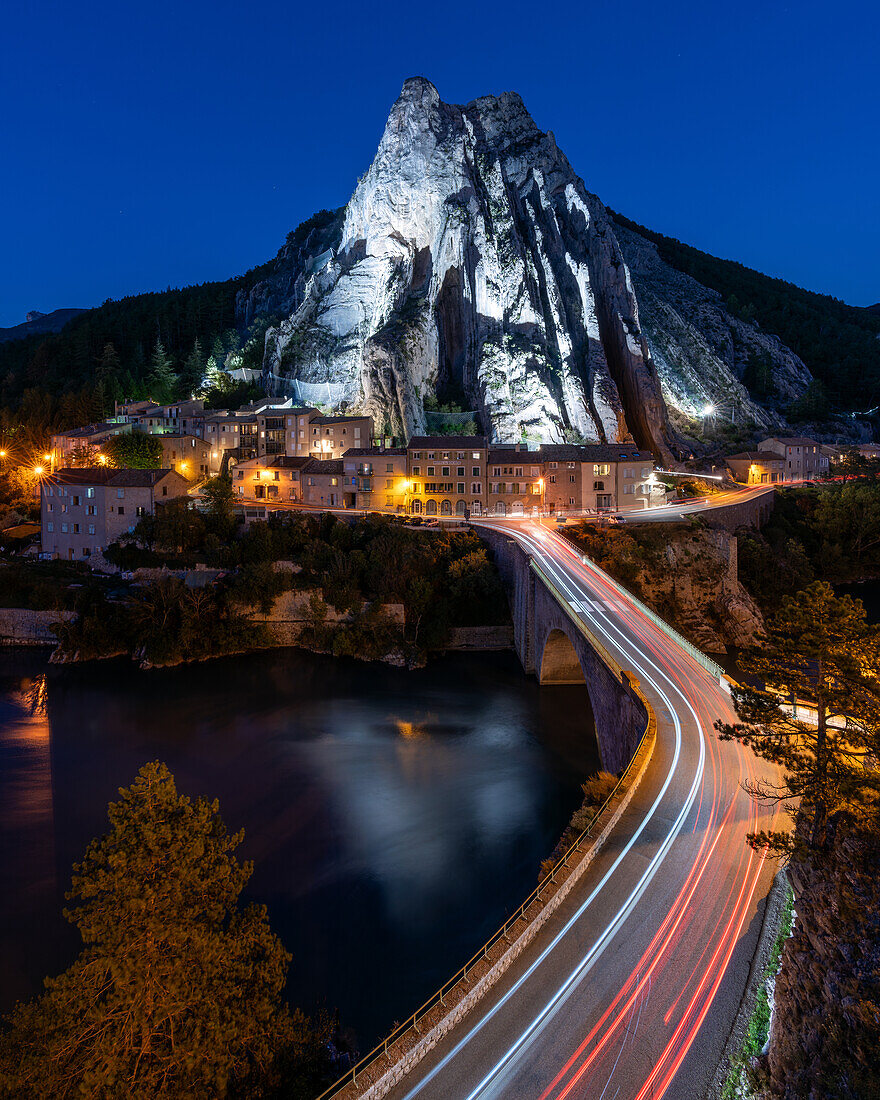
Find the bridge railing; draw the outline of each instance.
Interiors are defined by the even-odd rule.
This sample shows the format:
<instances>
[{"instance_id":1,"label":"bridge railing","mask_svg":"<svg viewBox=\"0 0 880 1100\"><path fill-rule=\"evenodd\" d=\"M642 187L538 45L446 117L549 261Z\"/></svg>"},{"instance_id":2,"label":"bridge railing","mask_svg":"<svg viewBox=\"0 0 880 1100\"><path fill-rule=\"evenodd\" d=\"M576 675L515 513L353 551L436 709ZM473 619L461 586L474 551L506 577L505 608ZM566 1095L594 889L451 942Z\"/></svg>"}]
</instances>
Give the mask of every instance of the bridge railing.
<instances>
[{"instance_id":1,"label":"bridge railing","mask_svg":"<svg viewBox=\"0 0 880 1100\"><path fill-rule=\"evenodd\" d=\"M586 566L599 575L626 600L634 605L670 638L688 653L715 678L722 682L725 675L724 669L716 662L705 654L671 626L647 605L591 560L584 552L582 548L569 537L567 532L558 532L577 552Z\"/></svg>"},{"instance_id":2,"label":"bridge railing","mask_svg":"<svg viewBox=\"0 0 880 1100\"><path fill-rule=\"evenodd\" d=\"M468 972L488 956L490 950L502 940L509 942L509 933L522 921L529 922L526 913L534 903L543 901L543 894L550 886L555 888L557 876L581 850L582 846L591 836L596 824L622 788L628 784L646 741L655 731L655 724L650 706L646 701L648 716L645 730L629 764L623 772L602 806L596 811L587 826L571 844L520 906L468 961L463 967L429 997L409 1018L399 1025L381 1042L319 1096L316 1100L328 1100L349 1085L357 1085L357 1078L372 1064L389 1053L389 1048L409 1031L417 1030L419 1022L436 1006L445 1004L445 999L459 983L468 981Z\"/></svg>"}]
</instances>

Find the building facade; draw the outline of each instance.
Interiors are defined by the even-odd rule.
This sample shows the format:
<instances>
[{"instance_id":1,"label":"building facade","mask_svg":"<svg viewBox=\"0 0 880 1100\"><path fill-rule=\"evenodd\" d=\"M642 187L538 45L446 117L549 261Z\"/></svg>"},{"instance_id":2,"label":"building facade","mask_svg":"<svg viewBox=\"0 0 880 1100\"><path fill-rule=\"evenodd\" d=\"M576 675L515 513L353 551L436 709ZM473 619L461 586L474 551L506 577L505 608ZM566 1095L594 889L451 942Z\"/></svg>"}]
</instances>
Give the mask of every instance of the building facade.
<instances>
[{"instance_id":1,"label":"building facade","mask_svg":"<svg viewBox=\"0 0 880 1100\"><path fill-rule=\"evenodd\" d=\"M40 483L42 552L67 560L87 560L133 529L143 516L154 513L157 504L186 494L191 482L171 469L147 470L115 470L102 467L61 469Z\"/></svg>"},{"instance_id":2,"label":"building facade","mask_svg":"<svg viewBox=\"0 0 880 1100\"><path fill-rule=\"evenodd\" d=\"M486 505L486 471L488 455L488 444L485 436L417 436L410 439L407 449L408 512L413 515L440 516L463 516L484 514Z\"/></svg>"},{"instance_id":3,"label":"building facade","mask_svg":"<svg viewBox=\"0 0 880 1100\"><path fill-rule=\"evenodd\" d=\"M162 466L173 469L191 482L203 480L211 475L211 446L202 439L194 435L179 433L168 433L157 436L162 448Z\"/></svg>"},{"instance_id":4,"label":"building facade","mask_svg":"<svg viewBox=\"0 0 880 1100\"><path fill-rule=\"evenodd\" d=\"M406 513L409 490L406 448L378 448L353 448L345 452L343 459L343 506L361 509L380 510L395 514Z\"/></svg>"},{"instance_id":5,"label":"building facade","mask_svg":"<svg viewBox=\"0 0 880 1100\"><path fill-rule=\"evenodd\" d=\"M304 499L302 473L305 466L309 464L309 459L281 455L257 457L237 463L230 472L235 493L244 501L259 501L283 503L302 503Z\"/></svg>"},{"instance_id":6,"label":"building facade","mask_svg":"<svg viewBox=\"0 0 880 1100\"><path fill-rule=\"evenodd\" d=\"M829 465L828 455L823 453L821 446L817 441L804 437L769 437L759 442L758 452L773 451L785 461L783 481L794 481L811 480L822 476L828 471Z\"/></svg>"},{"instance_id":7,"label":"building facade","mask_svg":"<svg viewBox=\"0 0 880 1100\"><path fill-rule=\"evenodd\" d=\"M741 484L754 485L780 483L784 481L785 459L774 451L746 451L728 457L725 461L735 480Z\"/></svg>"}]
</instances>

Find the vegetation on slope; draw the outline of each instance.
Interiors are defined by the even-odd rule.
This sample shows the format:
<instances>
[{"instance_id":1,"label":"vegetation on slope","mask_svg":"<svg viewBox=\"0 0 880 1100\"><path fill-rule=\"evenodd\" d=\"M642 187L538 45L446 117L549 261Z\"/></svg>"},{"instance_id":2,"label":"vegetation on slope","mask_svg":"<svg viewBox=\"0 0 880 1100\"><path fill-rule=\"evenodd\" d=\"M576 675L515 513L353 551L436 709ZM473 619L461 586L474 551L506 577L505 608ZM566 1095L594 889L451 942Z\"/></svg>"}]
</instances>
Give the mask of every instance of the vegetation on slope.
<instances>
[{"instance_id":1,"label":"vegetation on slope","mask_svg":"<svg viewBox=\"0 0 880 1100\"><path fill-rule=\"evenodd\" d=\"M657 245L660 256L666 263L719 293L731 311L744 320L754 320L764 331L776 335L799 356L822 385L833 403L844 410L865 411L880 404L880 316L870 309L851 306L833 297L805 290L781 279L770 277L734 261L719 259L678 240L652 231L612 211L615 221Z\"/></svg>"}]
</instances>

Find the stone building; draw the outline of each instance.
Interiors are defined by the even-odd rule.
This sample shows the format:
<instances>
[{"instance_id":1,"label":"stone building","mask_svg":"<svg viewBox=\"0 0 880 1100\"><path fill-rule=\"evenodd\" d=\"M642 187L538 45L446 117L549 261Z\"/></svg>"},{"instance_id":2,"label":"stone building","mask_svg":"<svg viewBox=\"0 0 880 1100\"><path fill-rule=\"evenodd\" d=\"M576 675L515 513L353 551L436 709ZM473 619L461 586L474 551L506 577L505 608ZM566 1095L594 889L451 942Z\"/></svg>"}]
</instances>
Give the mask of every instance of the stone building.
<instances>
[{"instance_id":1,"label":"stone building","mask_svg":"<svg viewBox=\"0 0 880 1100\"><path fill-rule=\"evenodd\" d=\"M145 470L92 468L60 469L53 475L42 480L40 487L41 511L41 544L43 553L68 560L86 560L132 530L143 516L154 513L157 504L186 494L191 482L171 469Z\"/></svg>"}]
</instances>

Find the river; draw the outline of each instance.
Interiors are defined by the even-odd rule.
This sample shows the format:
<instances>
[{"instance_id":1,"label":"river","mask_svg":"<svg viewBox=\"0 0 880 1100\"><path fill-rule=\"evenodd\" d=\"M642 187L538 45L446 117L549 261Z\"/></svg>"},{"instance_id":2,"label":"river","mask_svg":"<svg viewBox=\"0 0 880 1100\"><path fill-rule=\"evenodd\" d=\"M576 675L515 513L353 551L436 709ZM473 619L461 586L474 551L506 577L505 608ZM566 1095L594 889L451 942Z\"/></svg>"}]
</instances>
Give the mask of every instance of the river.
<instances>
[{"instance_id":1,"label":"river","mask_svg":"<svg viewBox=\"0 0 880 1100\"><path fill-rule=\"evenodd\" d=\"M60 915L72 867L92 837L107 830L106 805L148 759L167 762L182 793L217 798L228 829L246 831L239 855L256 863L245 898L268 904L271 925L293 955L287 991L291 1003L338 1012L362 1051L413 1010L471 954L535 885L540 862L552 848L579 799L579 782L600 765L584 687L537 687L510 654L450 655L414 672L285 650L145 673L122 661L55 669L39 651L0 652L0 1011L39 991L42 975L63 970L79 950L79 935Z\"/></svg>"}]
</instances>

